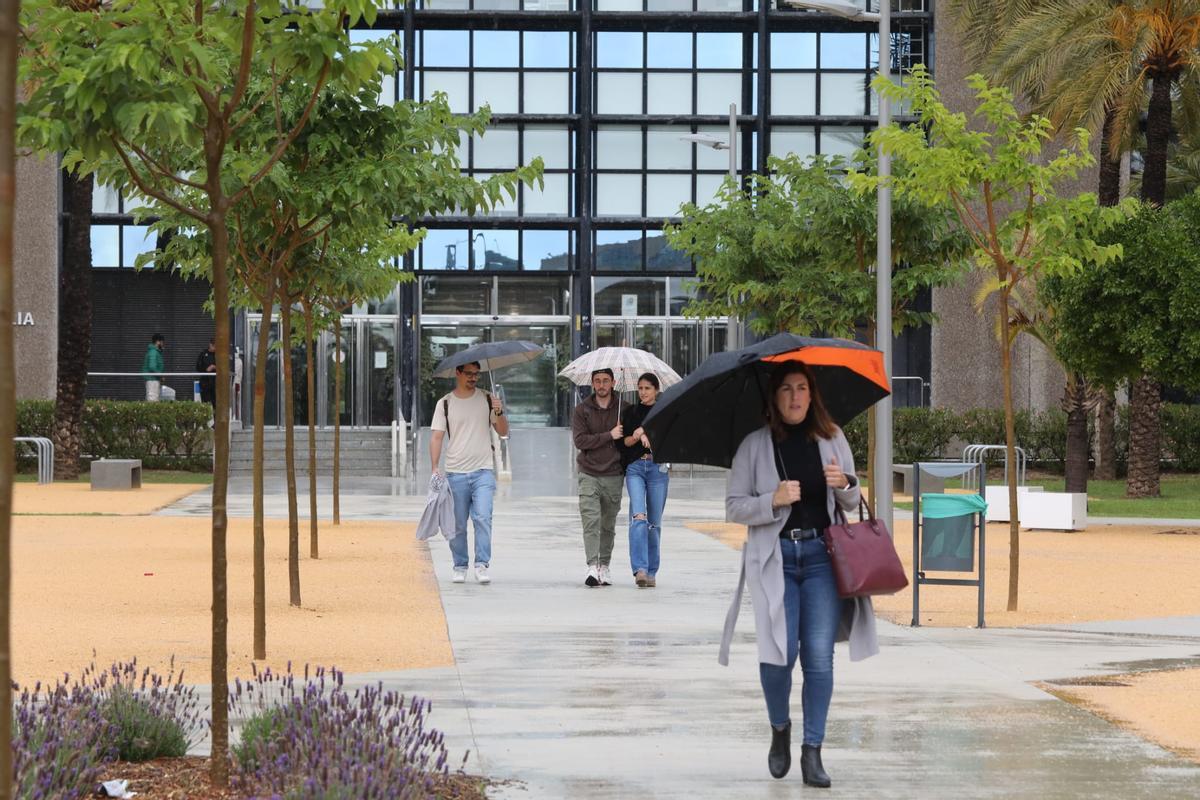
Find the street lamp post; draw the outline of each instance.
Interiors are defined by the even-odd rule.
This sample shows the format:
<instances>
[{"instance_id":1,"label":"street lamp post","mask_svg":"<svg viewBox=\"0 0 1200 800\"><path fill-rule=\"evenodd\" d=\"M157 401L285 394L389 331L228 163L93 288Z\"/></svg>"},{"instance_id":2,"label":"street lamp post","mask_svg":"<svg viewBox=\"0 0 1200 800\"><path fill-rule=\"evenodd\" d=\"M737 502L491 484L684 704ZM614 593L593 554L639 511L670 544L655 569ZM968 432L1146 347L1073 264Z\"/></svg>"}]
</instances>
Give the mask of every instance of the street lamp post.
<instances>
[{"instance_id":1,"label":"street lamp post","mask_svg":"<svg viewBox=\"0 0 1200 800\"><path fill-rule=\"evenodd\" d=\"M879 150L877 168L880 181L877 196L876 327L876 346L882 352L885 374L890 384L892 372L892 277L890 155ZM876 424L875 483L871 488L876 515L893 531L893 500L891 478L891 465L893 449L893 410L891 395L876 404L874 411ZM878 66L881 75L890 76L890 0L880 0L880 13L872 13L841 0L782 0L786 4L794 7L826 12L852 20L877 22L879 27ZM891 123L889 100L881 94L878 98L877 126L882 129Z\"/></svg>"},{"instance_id":2,"label":"street lamp post","mask_svg":"<svg viewBox=\"0 0 1200 800\"><path fill-rule=\"evenodd\" d=\"M731 103L729 109L729 135L727 141L711 135L702 133L683 135L680 139L709 147L715 150L729 150L728 174L736 183L738 174L737 165L737 108L736 103Z\"/></svg>"}]
</instances>

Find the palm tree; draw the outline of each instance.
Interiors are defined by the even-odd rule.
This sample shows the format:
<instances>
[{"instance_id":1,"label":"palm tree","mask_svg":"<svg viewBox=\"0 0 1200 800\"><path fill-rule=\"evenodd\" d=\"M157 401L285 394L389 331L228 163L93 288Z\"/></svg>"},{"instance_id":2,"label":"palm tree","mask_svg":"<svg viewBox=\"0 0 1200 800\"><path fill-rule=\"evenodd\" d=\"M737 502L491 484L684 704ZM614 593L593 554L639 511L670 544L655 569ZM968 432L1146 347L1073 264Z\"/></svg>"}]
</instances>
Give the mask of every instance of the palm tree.
<instances>
[{"instance_id":1,"label":"palm tree","mask_svg":"<svg viewBox=\"0 0 1200 800\"><path fill-rule=\"evenodd\" d=\"M1008 5L1001 0L951 0L960 13L965 38L982 63L1002 81L1020 91L1061 128L1082 126L1101 130L1101 202L1117 202L1115 157L1130 149L1144 108L1146 112L1144 163L1140 197L1158 207L1166 201L1168 145L1172 129L1173 100L1177 98L1183 130L1197 130L1200 111L1200 0L1023 0ZM1158 382L1144 374L1133 383L1127 494L1135 498L1159 495L1160 389Z\"/></svg>"}]
</instances>

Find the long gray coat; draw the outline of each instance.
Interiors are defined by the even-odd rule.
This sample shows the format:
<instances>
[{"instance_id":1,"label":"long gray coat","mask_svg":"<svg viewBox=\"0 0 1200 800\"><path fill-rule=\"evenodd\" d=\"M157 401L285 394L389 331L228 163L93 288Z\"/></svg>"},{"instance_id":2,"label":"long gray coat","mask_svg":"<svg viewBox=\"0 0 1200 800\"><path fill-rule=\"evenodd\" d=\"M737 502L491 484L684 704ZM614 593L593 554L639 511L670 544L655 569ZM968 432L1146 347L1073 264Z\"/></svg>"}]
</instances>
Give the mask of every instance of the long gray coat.
<instances>
[{"instance_id":1,"label":"long gray coat","mask_svg":"<svg viewBox=\"0 0 1200 800\"><path fill-rule=\"evenodd\" d=\"M728 665L728 655L745 585L749 584L755 619L759 662L786 666L787 624L784 603L784 580L779 535L790 513L790 507L772 508L772 497L780 482L769 428L765 426L745 438L735 456L727 482L726 521L748 525L748 536L743 548L738 586L726 619L718 662ZM870 598L845 599L837 641L848 641L852 661L862 660L878 652L874 614ZM848 512L858 507L861 489L854 474L853 457L844 434L839 428L833 439L818 439L821 462L827 466L835 455L851 483L846 489L828 489L828 513L833 520L837 505Z\"/></svg>"}]
</instances>

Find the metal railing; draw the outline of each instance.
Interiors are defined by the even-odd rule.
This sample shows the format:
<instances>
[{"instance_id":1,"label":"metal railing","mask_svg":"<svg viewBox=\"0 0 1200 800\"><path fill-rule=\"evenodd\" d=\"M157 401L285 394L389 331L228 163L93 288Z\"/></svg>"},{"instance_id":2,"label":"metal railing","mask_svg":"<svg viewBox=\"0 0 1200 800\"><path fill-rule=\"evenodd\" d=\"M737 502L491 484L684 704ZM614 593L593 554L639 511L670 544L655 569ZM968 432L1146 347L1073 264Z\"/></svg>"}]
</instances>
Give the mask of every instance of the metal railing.
<instances>
[{"instance_id":1,"label":"metal railing","mask_svg":"<svg viewBox=\"0 0 1200 800\"><path fill-rule=\"evenodd\" d=\"M45 437L14 437L13 442L31 444L36 448L38 463L38 484L49 484L53 482L54 459L54 446L51 440Z\"/></svg>"},{"instance_id":2,"label":"metal railing","mask_svg":"<svg viewBox=\"0 0 1200 800\"><path fill-rule=\"evenodd\" d=\"M1004 452L1005 483L1009 474L1009 466L1006 445L992 445L970 444L964 448L961 461L969 463L985 464L989 453ZM1020 446L1014 447L1018 485L1024 485L1026 480L1027 457L1025 452ZM981 487L970 485L970 482L975 480L974 473L969 473L963 479L963 488L972 488L981 491Z\"/></svg>"},{"instance_id":3,"label":"metal railing","mask_svg":"<svg viewBox=\"0 0 1200 800\"><path fill-rule=\"evenodd\" d=\"M919 376L892 376L893 385L897 381L916 381L918 384L919 407L926 407L926 391L929 387L929 383Z\"/></svg>"}]
</instances>

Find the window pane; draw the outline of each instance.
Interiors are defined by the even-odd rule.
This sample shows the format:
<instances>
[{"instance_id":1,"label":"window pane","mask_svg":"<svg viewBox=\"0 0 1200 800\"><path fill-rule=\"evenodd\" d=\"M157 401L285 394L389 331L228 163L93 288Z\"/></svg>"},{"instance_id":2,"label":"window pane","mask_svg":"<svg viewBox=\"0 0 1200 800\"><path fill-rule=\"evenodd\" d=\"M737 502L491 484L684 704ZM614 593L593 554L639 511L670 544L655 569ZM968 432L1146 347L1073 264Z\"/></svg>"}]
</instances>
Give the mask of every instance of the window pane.
<instances>
[{"instance_id":1,"label":"window pane","mask_svg":"<svg viewBox=\"0 0 1200 800\"><path fill-rule=\"evenodd\" d=\"M519 34L515 31L475 31L473 40L474 52L474 67L492 67L515 68L519 67L520 47Z\"/></svg>"},{"instance_id":2,"label":"window pane","mask_svg":"<svg viewBox=\"0 0 1200 800\"><path fill-rule=\"evenodd\" d=\"M821 153L828 155L840 155L849 159L857 149L861 148L864 137L864 131L860 128L823 127L821 131Z\"/></svg>"},{"instance_id":3,"label":"window pane","mask_svg":"<svg viewBox=\"0 0 1200 800\"><path fill-rule=\"evenodd\" d=\"M597 112L601 114L642 114L642 75L623 73L600 73L597 77Z\"/></svg>"},{"instance_id":4,"label":"window pane","mask_svg":"<svg viewBox=\"0 0 1200 800\"><path fill-rule=\"evenodd\" d=\"M696 177L697 190L696 188L696 205L703 207L714 201L719 189L727 175L699 174Z\"/></svg>"},{"instance_id":5,"label":"window pane","mask_svg":"<svg viewBox=\"0 0 1200 800\"><path fill-rule=\"evenodd\" d=\"M703 145L696 145L695 150L698 169L728 171L729 155L728 150L724 149L719 150ZM728 127L700 126L697 132L724 143L728 143Z\"/></svg>"},{"instance_id":6,"label":"window pane","mask_svg":"<svg viewBox=\"0 0 1200 800\"><path fill-rule=\"evenodd\" d=\"M119 193L114 187L106 185L95 185L93 191L93 213L119 213Z\"/></svg>"},{"instance_id":7,"label":"window pane","mask_svg":"<svg viewBox=\"0 0 1200 800\"><path fill-rule=\"evenodd\" d=\"M637 305L638 316L664 316L666 307L666 282L660 278L595 278L594 283L594 315L599 316L621 316L623 307L623 295L637 295Z\"/></svg>"},{"instance_id":8,"label":"window pane","mask_svg":"<svg viewBox=\"0 0 1200 800\"><path fill-rule=\"evenodd\" d=\"M92 262L92 267L119 267L119 227L104 225L92 225L90 236L91 240Z\"/></svg>"},{"instance_id":9,"label":"window pane","mask_svg":"<svg viewBox=\"0 0 1200 800\"><path fill-rule=\"evenodd\" d=\"M822 68L866 69L867 65L867 34L851 33L821 33L821 54L820 59Z\"/></svg>"},{"instance_id":10,"label":"window pane","mask_svg":"<svg viewBox=\"0 0 1200 800\"><path fill-rule=\"evenodd\" d=\"M697 69L742 69L742 35L737 33L722 33L702 32L697 34Z\"/></svg>"},{"instance_id":11,"label":"window pane","mask_svg":"<svg viewBox=\"0 0 1200 800\"><path fill-rule=\"evenodd\" d=\"M634 127L602 127L597 130L596 139L597 144L596 165L598 169L640 169L642 165L642 146L641 129Z\"/></svg>"},{"instance_id":12,"label":"window pane","mask_svg":"<svg viewBox=\"0 0 1200 800\"><path fill-rule=\"evenodd\" d=\"M520 6L519 0L474 0L474 8L477 10L519 10Z\"/></svg>"},{"instance_id":13,"label":"window pane","mask_svg":"<svg viewBox=\"0 0 1200 800\"><path fill-rule=\"evenodd\" d=\"M866 115L866 91L869 78L865 73L854 74L832 73L821 73L821 114L826 116L845 115Z\"/></svg>"},{"instance_id":14,"label":"window pane","mask_svg":"<svg viewBox=\"0 0 1200 800\"><path fill-rule=\"evenodd\" d=\"M135 226L131 225L122 227L122 267L134 267L137 256L146 252L153 252L156 248L156 234L152 233L148 226Z\"/></svg>"},{"instance_id":15,"label":"window pane","mask_svg":"<svg viewBox=\"0 0 1200 800\"><path fill-rule=\"evenodd\" d=\"M697 9L702 12L742 12L742 0L697 0ZM756 7L757 3L753 3L752 9Z\"/></svg>"},{"instance_id":16,"label":"window pane","mask_svg":"<svg viewBox=\"0 0 1200 800\"><path fill-rule=\"evenodd\" d=\"M544 187L541 191L535 187L523 187L524 214L529 215L568 215L570 210L569 197L569 189L570 183L568 174L544 174Z\"/></svg>"},{"instance_id":17,"label":"window pane","mask_svg":"<svg viewBox=\"0 0 1200 800\"><path fill-rule=\"evenodd\" d=\"M780 32L771 34L771 60L773 69L812 69L816 67L816 33L802 33Z\"/></svg>"},{"instance_id":18,"label":"window pane","mask_svg":"<svg viewBox=\"0 0 1200 800\"><path fill-rule=\"evenodd\" d=\"M507 170L515 167L518 162L518 131L514 128L489 128L482 137L474 136L474 155L473 164L475 168L503 169Z\"/></svg>"},{"instance_id":19,"label":"window pane","mask_svg":"<svg viewBox=\"0 0 1200 800\"><path fill-rule=\"evenodd\" d=\"M681 204L691 201L691 174L672 175L647 174L646 209L647 216L678 216Z\"/></svg>"},{"instance_id":20,"label":"window pane","mask_svg":"<svg viewBox=\"0 0 1200 800\"><path fill-rule=\"evenodd\" d=\"M605 231L596 231L595 269L603 271L641 270L642 231L619 231L615 230ZM602 313L598 304L594 310L596 314ZM601 280L596 280L598 291Z\"/></svg>"},{"instance_id":21,"label":"window pane","mask_svg":"<svg viewBox=\"0 0 1200 800\"><path fill-rule=\"evenodd\" d=\"M596 213L600 215L613 216L641 216L642 186L642 175L616 174L598 174L596 178L597 196Z\"/></svg>"},{"instance_id":22,"label":"window pane","mask_svg":"<svg viewBox=\"0 0 1200 800\"><path fill-rule=\"evenodd\" d=\"M697 78L697 114L727 114L731 103L737 104L740 111L742 95L742 79L740 73L698 73Z\"/></svg>"},{"instance_id":23,"label":"window pane","mask_svg":"<svg viewBox=\"0 0 1200 800\"><path fill-rule=\"evenodd\" d=\"M643 67L642 52L643 40L641 32L598 32L596 36L596 68L639 68Z\"/></svg>"},{"instance_id":24,"label":"window pane","mask_svg":"<svg viewBox=\"0 0 1200 800\"><path fill-rule=\"evenodd\" d=\"M571 112L569 73L535 73L524 73L524 112L540 114L562 114Z\"/></svg>"},{"instance_id":25,"label":"window pane","mask_svg":"<svg viewBox=\"0 0 1200 800\"><path fill-rule=\"evenodd\" d=\"M527 127L524 132L524 156L527 163L537 156L542 156L546 169L566 169L570 167L570 137L568 129L541 127Z\"/></svg>"},{"instance_id":26,"label":"window pane","mask_svg":"<svg viewBox=\"0 0 1200 800\"><path fill-rule=\"evenodd\" d=\"M650 32L647 37L647 66L651 68L668 69L675 68L690 69L692 65L692 37L691 33L671 32Z\"/></svg>"},{"instance_id":27,"label":"window pane","mask_svg":"<svg viewBox=\"0 0 1200 800\"><path fill-rule=\"evenodd\" d=\"M434 270L468 270L469 266L468 232L463 229L429 229L421 247L420 268Z\"/></svg>"},{"instance_id":28,"label":"window pane","mask_svg":"<svg viewBox=\"0 0 1200 800\"><path fill-rule=\"evenodd\" d=\"M596 0L596 10L603 11L641 11L643 7L642 0ZM588 0L581 0L581 2L588 2Z\"/></svg>"},{"instance_id":29,"label":"window pane","mask_svg":"<svg viewBox=\"0 0 1200 800\"><path fill-rule=\"evenodd\" d=\"M680 127L666 127L664 128L650 128L647 133L647 168L652 169L674 169L691 170L691 145L680 138L691 133L688 129Z\"/></svg>"},{"instance_id":30,"label":"window pane","mask_svg":"<svg viewBox=\"0 0 1200 800\"><path fill-rule=\"evenodd\" d=\"M422 289L422 312L426 314L484 314L490 312L492 279L483 277L457 278L430 276L421 279Z\"/></svg>"},{"instance_id":31,"label":"window pane","mask_svg":"<svg viewBox=\"0 0 1200 800\"><path fill-rule=\"evenodd\" d=\"M655 11L689 12L693 10L693 4L692 0L647 0L647 10Z\"/></svg>"},{"instance_id":32,"label":"window pane","mask_svg":"<svg viewBox=\"0 0 1200 800\"><path fill-rule=\"evenodd\" d=\"M647 271L674 271L685 272L692 270L692 264L690 259L685 253L675 250L669 246L665 235L652 233L647 235L645 246L647 266Z\"/></svg>"},{"instance_id":33,"label":"window pane","mask_svg":"<svg viewBox=\"0 0 1200 800\"><path fill-rule=\"evenodd\" d=\"M560 315L569 313L569 304L567 294L567 282L565 277L547 277L517 278L501 277L498 282L498 294L499 306L497 313L501 315L533 314L540 315Z\"/></svg>"},{"instance_id":34,"label":"window pane","mask_svg":"<svg viewBox=\"0 0 1200 800\"><path fill-rule=\"evenodd\" d=\"M469 41L468 31L427 30L421 33L421 65L439 67L468 67Z\"/></svg>"},{"instance_id":35,"label":"window pane","mask_svg":"<svg viewBox=\"0 0 1200 800\"><path fill-rule=\"evenodd\" d=\"M476 108L480 108L486 105L490 106L492 113L518 113L518 73L495 73L475 72L474 99Z\"/></svg>"},{"instance_id":36,"label":"window pane","mask_svg":"<svg viewBox=\"0 0 1200 800\"><path fill-rule=\"evenodd\" d=\"M649 73L648 78L648 114L690 114L692 110L692 76L688 74L664 73Z\"/></svg>"},{"instance_id":37,"label":"window pane","mask_svg":"<svg viewBox=\"0 0 1200 800\"><path fill-rule=\"evenodd\" d=\"M523 269L528 270L553 271L567 270L571 262L569 250L570 232L563 230L525 230L523 234ZM566 313L564 310L552 313Z\"/></svg>"},{"instance_id":38,"label":"window pane","mask_svg":"<svg viewBox=\"0 0 1200 800\"><path fill-rule=\"evenodd\" d=\"M523 34L524 66L528 68L567 67L571 66L571 38L569 33L564 31L527 31Z\"/></svg>"},{"instance_id":39,"label":"window pane","mask_svg":"<svg viewBox=\"0 0 1200 800\"><path fill-rule=\"evenodd\" d=\"M511 198L506 191L501 191L500 195L501 199L494 205L490 211L486 212L487 216L500 216L515 217L518 213L518 204L515 196ZM477 173L473 176L481 181L494 176L488 173Z\"/></svg>"},{"instance_id":40,"label":"window pane","mask_svg":"<svg viewBox=\"0 0 1200 800\"><path fill-rule=\"evenodd\" d=\"M398 309L398 303L397 292L394 288L385 298L369 301L368 304L367 313L374 314L396 314Z\"/></svg>"},{"instance_id":41,"label":"window pane","mask_svg":"<svg viewBox=\"0 0 1200 800\"><path fill-rule=\"evenodd\" d=\"M779 115L816 115L815 94L815 78L814 74L778 73L771 76L772 95L771 102L771 113Z\"/></svg>"},{"instance_id":42,"label":"window pane","mask_svg":"<svg viewBox=\"0 0 1200 800\"><path fill-rule=\"evenodd\" d=\"M469 113L469 85L468 72L424 72L424 99L431 99L436 92L442 92L446 94L450 110L454 113Z\"/></svg>"},{"instance_id":43,"label":"window pane","mask_svg":"<svg viewBox=\"0 0 1200 800\"><path fill-rule=\"evenodd\" d=\"M493 230L475 231L473 236L474 254L474 268L503 271L515 271L519 269L518 250L518 232L514 230Z\"/></svg>"},{"instance_id":44,"label":"window pane","mask_svg":"<svg viewBox=\"0 0 1200 800\"><path fill-rule=\"evenodd\" d=\"M815 128L809 127L802 127L786 128L782 127L772 129L770 143L771 154L780 157L784 157L790 154L794 154L803 158L816 153L816 137Z\"/></svg>"}]
</instances>

